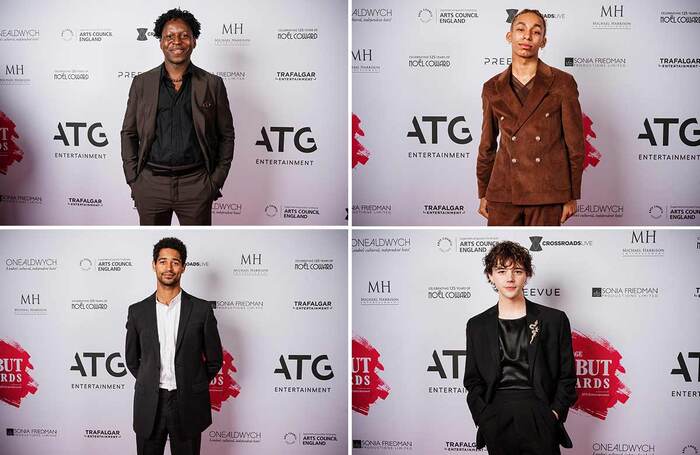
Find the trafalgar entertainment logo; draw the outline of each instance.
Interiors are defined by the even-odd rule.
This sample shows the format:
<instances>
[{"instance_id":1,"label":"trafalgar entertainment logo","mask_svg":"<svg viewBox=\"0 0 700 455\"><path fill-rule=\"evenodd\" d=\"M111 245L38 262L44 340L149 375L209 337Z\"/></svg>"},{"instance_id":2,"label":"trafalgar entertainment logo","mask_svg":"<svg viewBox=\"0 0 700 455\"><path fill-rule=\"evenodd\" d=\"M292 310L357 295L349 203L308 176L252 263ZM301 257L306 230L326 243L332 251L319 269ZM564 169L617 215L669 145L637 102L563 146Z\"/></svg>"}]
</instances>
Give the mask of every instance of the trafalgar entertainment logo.
<instances>
[{"instance_id":1,"label":"trafalgar entertainment logo","mask_svg":"<svg viewBox=\"0 0 700 455\"><path fill-rule=\"evenodd\" d=\"M479 17L477 9L455 8L439 8L433 9L423 8L418 11L417 17L419 22L425 24L433 24L450 26L457 25L464 25L468 24Z\"/></svg>"},{"instance_id":2,"label":"trafalgar entertainment logo","mask_svg":"<svg viewBox=\"0 0 700 455\"><path fill-rule=\"evenodd\" d=\"M371 407L376 404L377 400L385 400L388 396L391 389L379 376L379 371L383 371L384 367L379 360L380 354L377 349L373 346L364 338L358 335L353 335L352 341L352 410L362 415L368 415Z\"/></svg>"},{"instance_id":3,"label":"trafalgar entertainment logo","mask_svg":"<svg viewBox=\"0 0 700 455\"><path fill-rule=\"evenodd\" d=\"M74 375L78 375L82 378L84 382L73 382L70 386L71 390L78 390L82 391L93 390L125 390L125 380L119 378L123 378L128 374L120 352L85 351L87 352L75 352L72 362L69 369Z\"/></svg>"},{"instance_id":4,"label":"trafalgar entertainment logo","mask_svg":"<svg viewBox=\"0 0 700 455\"><path fill-rule=\"evenodd\" d=\"M53 81L86 81L90 79L90 74L88 70L78 69L58 69L53 71Z\"/></svg>"},{"instance_id":5,"label":"trafalgar entertainment logo","mask_svg":"<svg viewBox=\"0 0 700 455\"><path fill-rule=\"evenodd\" d=\"M261 129L261 138L255 142L255 146L263 146L268 153L283 153L288 151L290 141L296 151L304 156L306 156L317 151L317 145L310 126L297 127L289 126L263 126ZM282 166L311 166L315 163L313 159L288 159L266 158L256 158L255 165ZM277 137L276 149L273 149L273 143L269 137L275 138L275 133ZM286 140L287 147L285 147L285 139L288 132L293 140Z\"/></svg>"},{"instance_id":6,"label":"trafalgar entertainment logo","mask_svg":"<svg viewBox=\"0 0 700 455\"><path fill-rule=\"evenodd\" d=\"M10 166L16 162L22 161L24 154L17 143L19 136L16 130L16 125L4 112L0 111L0 173L6 175ZM3 202L5 202L5 196L3 195Z\"/></svg>"},{"instance_id":7,"label":"trafalgar entertainment logo","mask_svg":"<svg viewBox=\"0 0 700 455\"><path fill-rule=\"evenodd\" d=\"M700 68L700 57L685 57L675 56L673 57L659 57L658 67L665 69L696 69Z\"/></svg>"},{"instance_id":8,"label":"trafalgar entertainment logo","mask_svg":"<svg viewBox=\"0 0 700 455\"><path fill-rule=\"evenodd\" d=\"M700 24L700 11L695 11L680 10L676 11L663 11L660 13L659 22L663 24L683 25L690 24Z\"/></svg>"},{"instance_id":9,"label":"trafalgar entertainment logo","mask_svg":"<svg viewBox=\"0 0 700 455\"><path fill-rule=\"evenodd\" d=\"M74 148L91 146L99 149L108 145L109 142L101 122L70 122L58 122L57 127L57 134L54 135L53 140L59 142L65 147ZM105 159L107 155L104 153L90 152L92 153L70 152L54 152L54 158L69 159Z\"/></svg>"},{"instance_id":10,"label":"trafalgar entertainment logo","mask_svg":"<svg viewBox=\"0 0 700 455\"><path fill-rule=\"evenodd\" d=\"M470 286L464 286L450 285L448 286L428 286L426 294L429 303L462 303L472 298L472 295Z\"/></svg>"},{"instance_id":11,"label":"trafalgar entertainment logo","mask_svg":"<svg viewBox=\"0 0 700 455\"><path fill-rule=\"evenodd\" d=\"M431 54L424 54L420 55L408 55L408 68L419 70L425 69L438 70L446 70L450 68L451 64L451 58L449 55Z\"/></svg>"},{"instance_id":12,"label":"trafalgar entertainment logo","mask_svg":"<svg viewBox=\"0 0 700 455\"><path fill-rule=\"evenodd\" d=\"M381 64L379 64L375 58L378 54L374 48L359 48L351 50L352 64L352 73L381 73Z\"/></svg>"},{"instance_id":13,"label":"trafalgar entertainment logo","mask_svg":"<svg viewBox=\"0 0 700 455\"><path fill-rule=\"evenodd\" d=\"M212 214L221 215L242 215L242 203L234 202L226 202L223 197L218 200L213 202L212 209Z\"/></svg>"},{"instance_id":14,"label":"trafalgar entertainment logo","mask_svg":"<svg viewBox=\"0 0 700 455\"><path fill-rule=\"evenodd\" d=\"M457 441L454 440L450 441L444 441L443 451L448 452L478 452L482 453L486 451L485 447L481 449L477 449L475 441L467 442L469 441Z\"/></svg>"},{"instance_id":15,"label":"trafalgar entertainment logo","mask_svg":"<svg viewBox=\"0 0 700 455\"><path fill-rule=\"evenodd\" d=\"M462 215L466 213L464 204L436 203L438 204L424 204L422 212L423 215Z\"/></svg>"},{"instance_id":16,"label":"trafalgar entertainment logo","mask_svg":"<svg viewBox=\"0 0 700 455\"><path fill-rule=\"evenodd\" d=\"M293 301L292 309L306 312L309 311L316 311L314 310L324 311L333 310L333 305L332 300L316 299L300 299Z\"/></svg>"},{"instance_id":17,"label":"trafalgar entertainment logo","mask_svg":"<svg viewBox=\"0 0 700 455\"><path fill-rule=\"evenodd\" d=\"M700 352L679 352L676 358L675 364L669 373L678 381L682 378L685 386L693 386L693 389L685 389L673 388L670 393L672 398L689 398L695 400L700 397Z\"/></svg>"},{"instance_id":18,"label":"trafalgar entertainment logo","mask_svg":"<svg viewBox=\"0 0 700 455\"><path fill-rule=\"evenodd\" d=\"M41 297L40 293L29 292L25 294L20 294L16 301L16 305L14 308L14 316L44 316L48 314L48 310L45 305L41 303Z\"/></svg>"},{"instance_id":19,"label":"trafalgar entertainment logo","mask_svg":"<svg viewBox=\"0 0 700 455\"><path fill-rule=\"evenodd\" d=\"M483 58L483 66L493 66L504 67L508 66L512 64L512 57L497 57L489 56Z\"/></svg>"},{"instance_id":20,"label":"trafalgar entertainment logo","mask_svg":"<svg viewBox=\"0 0 700 455\"><path fill-rule=\"evenodd\" d=\"M592 28L598 30L631 30L632 26L632 22L625 18L625 9L623 4L603 4L598 11L598 16L592 23Z\"/></svg>"},{"instance_id":21,"label":"trafalgar entertainment logo","mask_svg":"<svg viewBox=\"0 0 700 455\"><path fill-rule=\"evenodd\" d=\"M261 430L246 430L220 429L212 429L208 431L209 441L213 443L222 443L243 444L247 446L253 444L258 444L262 442L263 439Z\"/></svg>"},{"instance_id":22,"label":"trafalgar entertainment logo","mask_svg":"<svg viewBox=\"0 0 700 455\"><path fill-rule=\"evenodd\" d=\"M622 381L621 377L626 371L621 362L623 357L606 339L590 337L576 331L572 331L572 339L576 369L576 386L578 398L572 409L588 414L601 420L605 420L610 409L620 403L624 404L630 397L631 392Z\"/></svg>"},{"instance_id":23,"label":"trafalgar entertainment logo","mask_svg":"<svg viewBox=\"0 0 700 455\"><path fill-rule=\"evenodd\" d=\"M30 394L35 395L38 389L38 385L30 375L29 370L33 370L33 366L29 360L31 357L19 344L8 340L0 340L0 400L12 406L19 408L22 400Z\"/></svg>"},{"instance_id":24,"label":"trafalgar entertainment logo","mask_svg":"<svg viewBox=\"0 0 700 455\"><path fill-rule=\"evenodd\" d=\"M593 455L634 455L655 454L655 445L647 442L632 442L628 441L624 442L615 441L615 442L593 442L591 447Z\"/></svg>"},{"instance_id":25,"label":"trafalgar entertainment logo","mask_svg":"<svg viewBox=\"0 0 700 455\"><path fill-rule=\"evenodd\" d=\"M31 85L31 79L25 73L25 65L16 63L12 64L4 64L4 71L0 75L0 86L8 86Z\"/></svg>"},{"instance_id":26,"label":"trafalgar entertainment logo","mask_svg":"<svg viewBox=\"0 0 700 455\"><path fill-rule=\"evenodd\" d=\"M657 230L640 230L638 231L632 231L629 244L634 246L622 248L622 256L631 258L634 257L664 257L665 249L656 246L657 234Z\"/></svg>"},{"instance_id":27,"label":"trafalgar entertainment logo","mask_svg":"<svg viewBox=\"0 0 700 455\"><path fill-rule=\"evenodd\" d=\"M385 8L354 8L352 11L352 22L371 23L388 23L392 21L393 17L393 10Z\"/></svg>"},{"instance_id":28,"label":"trafalgar entertainment logo","mask_svg":"<svg viewBox=\"0 0 700 455\"><path fill-rule=\"evenodd\" d=\"M439 377L440 382L427 386L427 393L432 396L439 395L466 395L467 391L462 385L461 377L463 379L466 366L466 361L467 351L464 349L433 349L431 359L426 370L430 374L429 379L435 379L435 372Z\"/></svg>"},{"instance_id":29,"label":"trafalgar entertainment logo","mask_svg":"<svg viewBox=\"0 0 700 455\"><path fill-rule=\"evenodd\" d=\"M225 82L230 81L237 81L246 80L247 73L244 71L237 71L230 70L226 71L217 71L213 73L222 78Z\"/></svg>"},{"instance_id":30,"label":"trafalgar entertainment logo","mask_svg":"<svg viewBox=\"0 0 700 455\"><path fill-rule=\"evenodd\" d=\"M411 237L400 237L386 236L384 237L376 237L354 238L352 240L352 253L406 253L411 251Z\"/></svg>"},{"instance_id":31,"label":"trafalgar entertainment logo","mask_svg":"<svg viewBox=\"0 0 700 455\"><path fill-rule=\"evenodd\" d=\"M332 271L334 268L334 259L312 258L305 258L303 259L295 259L293 263L293 271L310 271L314 272L323 271Z\"/></svg>"},{"instance_id":32,"label":"trafalgar entertainment logo","mask_svg":"<svg viewBox=\"0 0 700 455\"><path fill-rule=\"evenodd\" d=\"M102 44L104 42L110 41L114 35L111 29L98 28L94 29L76 29L66 28L61 31L60 36L63 41L69 42L69 41L81 43L98 43Z\"/></svg>"},{"instance_id":33,"label":"trafalgar entertainment logo","mask_svg":"<svg viewBox=\"0 0 700 455\"><path fill-rule=\"evenodd\" d=\"M57 270L58 262L56 258L48 257L19 257L11 258L7 257L5 260L6 271L53 271Z\"/></svg>"},{"instance_id":34,"label":"trafalgar entertainment logo","mask_svg":"<svg viewBox=\"0 0 700 455\"><path fill-rule=\"evenodd\" d=\"M658 287L593 287L592 290L591 296L595 298L643 298L654 299L659 298L660 292Z\"/></svg>"},{"instance_id":35,"label":"trafalgar entertainment logo","mask_svg":"<svg viewBox=\"0 0 700 455\"><path fill-rule=\"evenodd\" d=\"M297 433L291 432L287 432L283 437L284 442L288 445L293 445L298 443L302 446L328 446L338 442L337 434L333 433L303 432Z\"/></svg>"},{"instance_id":36,"label":"trafalgar entertainment logo","mask_svg":"<svg viewBox=\"0 0 700 455\"><path fill-rule=\"evenodd\" d=\"M116 429L100 429L93 428L89 429L83 429L83 437L90 439L122 439L121 431Z\"/></svg>"},{"instance_id":37,"label":"trafalgar entertainment logo","mask_svg":"<svg viewBox=\"0 0 700 455\"><path fill-rule=\"evenodd\" d=\"M232 22L228 23L222 23L220 30L220 34L214 38L214 44L217 46L233 47L242 46L249 46L251 43L251 38L248 37L247 30L247 24L240 22Z\"/></svg>"},{"instance_id":38,"label":"trafalgar entertainment logo","mask_svg":"<svg viewBox=\"0 0 700 455\"><path fill-rule=\"evenodd\" d=\"M40 30L37 28L2 28L0 31L0 41L38 41L40 38Z\"/></svg>"},{"instance_id":39,"label":"trafalgar entertainment logo","mask_svg":"<svg viewBox=\"0 0 700 455\"><path fill-rule=\"evenodd\" d=\"M67 197L67 206L93 207L103 207L103 200L99 197L73 196L75 197Z\"/></svg>"},{"instance_id":40,"label":"trafalgar entertainment logo","mask_svg":"<svg viewBox=\"0 0 700 455\"><path fill-rule=\"evenodd\" d=\"M273 389L274 393L313 394L331 393L332 389L331 385L325 385L327 381L331 381L334 377L334 373L327 354L316 355L308 354L281 354L278 360L278 364L273 373L281 376L283 381L290 381L280 385L275 385ZM293 383L298 385L287 385Z\"/></svg>"},{"instance_id":41,"label":"trafalgar entertainment logo","mask_svg":"<svg viewBox=\"0 0 700 455\"><path fill-rule=\"evenodd\" d=\"M591 68L627 68L627 57L602 57L598 56L594 57L588 56L581 57L580 55L576 57L565 57L564 62L564 67Z\"/></svg>"},{"instance_id":42,"label":"trafalgar entertainment logo","mask_svg":"<svg viewBox=\"0 0 700 455\"><path fill-rule=\"evenodd\" d=\"M570 240L566 239L550 240L546 240L541 236L529 236L531 243L529 250L535 252L542 251L544 248L557 247L573 248L580 247L590 247L594 244L592 240Z\"/></svg>"},{"instance_id":43,"label":"trafalgar entertainment logo","mask_svg":"<svg viewBox=\"0 0 700 455\"><path fill-rule=\"evenodd\" d=\"M308 82L317 80L317 75L316 71L306 70L277 70L275 74L275 80L278 81Z\"/></svg>"},{"instance_id":44,"label":"trafalgar entertainment logo","mask_svg":"<svg viewBox=\"0 0 700 455\"><path fill-rule=\"evenodd\" d=\"M269 270L265 265L263 261L263 257L262 253L256 252L242 252L240 255L239 265L233 268L233 276L260 277L268 276Z\"/></svg>"},{"instance_id":45,"label":"trafalgar entertainment logo","mask_svg":"<svg viewBox=\"0 0 700 455\"><path fill-rule=\"evenodd\" d=\"M257 300L243 299L241 300L217 300L216 303L215 310L234 310L251 311L264 310L264 300Z\"/></svg>"},{"instance_id":46,"label":"trafalgar entertainment logo","mask_svg":"<svg viewBox=\"0 0 700 455\"><path fill-rule=\"evenodd\" d=\"M108 301L107 299L93 298L77 298L71 300L70 309L76 311L93 313L97 311L107 311L109 308Z\"/></svg>"},{"instance_id":47,"label":"trafalgar entertainment logo","mask_svg":"<svg viewBox=\"0 0 700 455\"><path fill-rule=\"evenodd\" d=\"M407 151L408 159L468 159L471 153L463 151L465 145L473 141L465 116L429 115L414 115L411 122L412 128L407 132L406 137L413 142L412 137L420 143L420 149ZM446 145L455 149L451 151L445 150ZM410 143L408 148L414 148L414 144Z\"/></svg>"},{"instance_id":48,"label":"trafalgar entertainment logo","mask_svg":"<svg viewBox=\"0 0 700 455\"><path fill-rule=\"evenodd\" d=\"M241 388L232 375L237 372L234 362L234 358L230 352L223 348L223 362L221 368L217 374L212 380L209 385L209 389L211 408L220 413L223 403L231 398L236 398L240 393Z\"/></svg>"},{"instance_id":49,"label":"trafalgar entertainment logo","mask_svg":"<svg viewBox=\"0 0 700 455\"><path fill-rule=\"evenodd\" d=\"M131 258L123 258L99 258L95 259L91 258L82 258L79 262L78 266L83 271L108 272L120 272L127 271L133 267L133 262Z\"/></svg>"},{"instance_id":50,"label":"trafalgar entertainment logo","mask_svg":"<svg viewBox=\"0 0 700 455\"><path fill-rule=\"evenodd\" d=\"M392 296L391 285L391 280L374 280L376 281L369 280L367 283L367 289L364 295L360 297L360 305L383 306L395 306L400 304L400 298Z\"/></svg>"},{"instance_id":51,"label":"trafalgar entertainment logo","mask_svg":"<svg viewBox=\"0 0 700 455\"><path fill-rule=\"evenodd\" d=\"M316 40L319 38L318 29L317 27L301 27L299 28L281 28L277 29L276 36L277 40L290 41L303 41Z\"/></svg>"}]
</instances>

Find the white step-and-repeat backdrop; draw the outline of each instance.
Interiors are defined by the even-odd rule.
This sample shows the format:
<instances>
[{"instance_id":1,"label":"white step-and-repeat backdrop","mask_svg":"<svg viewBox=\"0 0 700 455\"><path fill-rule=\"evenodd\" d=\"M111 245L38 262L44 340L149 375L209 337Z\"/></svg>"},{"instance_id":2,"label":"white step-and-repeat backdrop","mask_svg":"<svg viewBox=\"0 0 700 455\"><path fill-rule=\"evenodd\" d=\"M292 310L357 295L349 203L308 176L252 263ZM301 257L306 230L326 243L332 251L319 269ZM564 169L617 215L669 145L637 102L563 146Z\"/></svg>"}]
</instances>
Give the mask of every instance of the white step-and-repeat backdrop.
<instances>
[{"instance_id":1,"label":"white step-and-repeat backdrop","mask_svg":"<svg viewBox=\"0 0 700 455\"><path fill-rule=\"evenodd\" d=\"M536 273L527 286L526 295L530 300L565 311L571 320L579 397L565 424L575 446L565 453L580 455L700 454L700 405L700 331L700 230L538 230L405 231L356 231L353 236L352 332L352 416L354 454L392 454L487 453L475 450L475 426L467 408L462 380L466 361L465 330L467 319L496 304L497 296L484 277L482 259L494 241L513 240L530 249Z\"/></svg>"},{"instance_id":2,"label":"white step-and-repeat backdrop","mask_svg":"<svg viewBox=\"0 0 700 455\"><path fill-rule=\"evenodd\" d=\"M210 0L195 2L91 2L64 0L55 2L35 1L20 2L4 8L0 23L0 224L49 224L92 225L138 224L138 219L123 175L120 154L120 132L132 77L159 65L164 60L157 40L152 36L154 19L175 6L191 11L203 26L192 60L196 65L223 78L228 93L236 135L234 160L220 199L213 206L213 224L346 224L349 121L348 116L347 1L284 0L223 2Z\"/></svg>"},{"instance_id":3,"label":"white step-and-repeat backdrop","mask_svg":"<svg viewBox=\"0 0 700 455\"><path fill-rule=\"evenodd\" d=\"M511 51L505 37L517 9L538 8L547 18L547 45L540 54L542 61L573 74L577 82L583 114L587 157L583 177L582 198L572 225L700 225L700 179L700 91L696 90L700 74L700 4L695 0L655 1L651 0L588 2L482 0L466 2L459 0L357 0L352 3L353 153L353 213L355 225L483 225L486 220L477 214L476 161L482 121L481 85L510 65Z\"/></svg>"},{"instance_id":4,"label":"white step-and-repeat backdrop","mask_svg":"<svg viewBox=\"0 0 700 455\"><path fill-rule=\"evenodd\" d=\"M225 355L222 369L211 385L213 423L202 435L202 453L219 454L235 453L276 455L281 453L337 455L347 452L348 378L347 285L347 232L339 230L309 231L225 231L107 230L89 231L63 230L2 231L0 345L0 454L135 453L135 436L132 429L132 405L134 380L123 362L127 306L155 292L155 277L151 267L153 245L164 236L178 236L188 247L187 267L182 279L183 288L193 295L216 302L215 313Z\"/></svg>"}]
</instances>

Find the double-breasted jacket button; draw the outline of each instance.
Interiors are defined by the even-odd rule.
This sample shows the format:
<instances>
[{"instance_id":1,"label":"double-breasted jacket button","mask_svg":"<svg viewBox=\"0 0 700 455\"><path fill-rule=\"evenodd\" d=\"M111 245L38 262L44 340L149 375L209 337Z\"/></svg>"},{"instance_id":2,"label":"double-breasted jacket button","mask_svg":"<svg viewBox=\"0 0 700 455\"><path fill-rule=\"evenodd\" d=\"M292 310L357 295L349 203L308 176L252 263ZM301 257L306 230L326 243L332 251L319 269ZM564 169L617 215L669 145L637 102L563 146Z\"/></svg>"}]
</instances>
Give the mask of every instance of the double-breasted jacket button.
<instances>
[{"instance_id":1,"label":"double-breasted jacket button","mask_svg":"<svg viewBox=\"0 0 700 455\"><path fill-rule=\"evenodd\" d=\"M517 163L517 159L516 158L512 158L512 163Z\"/></svg>"},{"instance_id":2,"label":"double-breasted jacket button","mask_svg":"<svg viewBox=\"0 0 700 455\"><path fill-rule=\"evenodd\" d=\"M540 136L536 136L535 139L535 140L539 142L541 140Z\"/></svg>"},{"instance_id":3,"label":"double-breasted jacket button","mask_svg":"<svg viewBox=\"0 0 700 455\"><path fill-rule=\"evenodd\" d=\"M506 118L503 116L501 116L500 119L502 121Z\"/></svg>"},{"instance_id":4,"label":"double-breasted jacket button","mask_svg":"<svg viewBox=\"0 0 700 455\"><path fill-rule=\"evenodd\" d=\"M512 138L512 141L516 141L516 136L512 136L511 140Z\"/></svg>"},{"instance_id":5,"label":"double-breasted jacket button","mask_svg":"<svg viewBox=\"0 0 700 455\"><path fill-rule=\"evenodd\" d=\"M539 163L541 160L539 157L536 157L535 160L535 162Z\"/></svg>"},{"instance_id":6,"label":"double-breasted jacket button","mask_svg":"<svg viewBox=\"0 0 700 455\"><path fill-rule=\"evenodd\" d=\"M549 117L549 116L550 115L548 111L546 114L545 112L545 116L546 118Z\"/></svg>"}]
</instances>

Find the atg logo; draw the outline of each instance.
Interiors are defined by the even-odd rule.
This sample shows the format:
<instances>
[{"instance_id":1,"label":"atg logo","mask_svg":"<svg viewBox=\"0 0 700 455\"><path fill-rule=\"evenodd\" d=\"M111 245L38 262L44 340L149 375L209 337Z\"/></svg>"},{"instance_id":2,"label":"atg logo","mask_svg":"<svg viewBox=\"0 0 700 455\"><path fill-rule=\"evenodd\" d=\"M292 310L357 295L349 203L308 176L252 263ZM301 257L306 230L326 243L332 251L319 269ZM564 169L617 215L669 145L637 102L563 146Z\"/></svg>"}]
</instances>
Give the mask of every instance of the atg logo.
<instances>
[{"instance_id":1,"label":"atg logo","mask_svg":"<svg viewBox=\"0 0 700 455\"><path fill-rule=\"evenodd\" d=\"M466 120L465 116L457 116L450 119L446 116L427 116L422 116L414 116L412 119L413 130L408 131L407 136L409 138L416 137L421 144L427 144L426 137L421 127L421 123L430 125L429 138L431 144L438 144L439 136L438 132L441 124L446 124L448 137L454 143L464 145L472 141L472 137L469 128L465 126L460 126L460 124L466 124ZM458 131L462 135L457 135Z\"/></svg>"},{"instance_id":2,"label":"atg logo","mask_svg":"<svg viewBox=\"0 0 700 455\"><path fill-rule=\"evenodd\" d=\"M295 127L287 126L271 126L269 129L270 133L276 133L278 137L277 146L277 152L285 152L285 138L286 133L293 133L293 143L296 150L302 153L311 153L317 150L315 139L311 136L312 132L311 127L307 126L295 129ZM257 146L264 146L268 152L273 152L273 147L266 126L261 127L261 138L254 144ZM302 142L302 138L306 133L305 144Z\"/></svg>"},{"instance_id":3,"label":"atg logo","mask_svg":"<svg viewBox=\"0 0 700 455\"><path fill-rule=\"evenodd\" d=\"M98 363L99 359L104 359L104 368L106 373L113 377L122 377L126 375L126 369L124 364L121 360L121 355L118 351L108 355L104 352L84 352L82 353L76 352L74 357L75 363L70 367L70 371L77 371L83 377L91 376L92 377L97 377L100 370Z\"/></svg>"},{"instance_id":4,"label":"atg logo","mask_svg":"<svg viewBox=\"0 0 700 455\"><path fill-rule=\"evenodd\" d=\"M86 137L90 144L96 147L103 147L109 144L106 134L102 131L102 122L91 123L88 127L88 123L84 122L59 122L57 126L58 132L53 139L62 142L64 146L72 146L76 147L80 146L81 129L87 128ZM70 131L72 128L72 135L66 134L66 130Z\"/></svg>"},{"instance_id":5,"label":"atg logo","mask_svg":"<svg viewBox=\"0 0 700 455\"><path fill-rule=\"evenodd\" d=\"M292 380L294 375L295 380L303 380L304 372L307 371L305 367L305 362L310 361L310 372L317 380L326 381L332 379L334 375L330 364L328 355L324 354L315 357L309 354L288 354L285 360L285 355L280 355L279 360L280 366L274 370L274 374L282 374L286 380Z\"/></svg>"},{"instance_id":6,"label":"atg logo","mask_svg":"<svg viewBox=\"0 0 700 455\"><path fill-rule=\"evenodd\" d=\"M694 147L700 145L700 129L693 126L692 132L693 136L689 138L688 130L692 125L698 125L697 118L693 117L682 121L678 118L653 118L652 121L655 125L661 125L661 146L668 146L671 125L681 124L678 129L679 138L683 144ZM638 135L638 139L648 140L651 146L658 146L657 138L658 131L656 135L650 124L649 118L645 118L643 124L645 131Z\"/></svg>"},{"instance_id":7,"label":"atg logo","mask_svg":"<svg viewBox=\"0 0 700 455\"><path fill-rule=\"evenodd\" d=\"M670 375L681 375L685 382L700 382L700 352L688 352L687 355L688 361L686 361L683 352L679 352L677 358L678 367L671 370ZM697 364L697 368L694 368L693 371L697 371L697 376L695 380L691 374L691 369L689 369L688 364L694 359Z\"/></svg>"}]
</instances>

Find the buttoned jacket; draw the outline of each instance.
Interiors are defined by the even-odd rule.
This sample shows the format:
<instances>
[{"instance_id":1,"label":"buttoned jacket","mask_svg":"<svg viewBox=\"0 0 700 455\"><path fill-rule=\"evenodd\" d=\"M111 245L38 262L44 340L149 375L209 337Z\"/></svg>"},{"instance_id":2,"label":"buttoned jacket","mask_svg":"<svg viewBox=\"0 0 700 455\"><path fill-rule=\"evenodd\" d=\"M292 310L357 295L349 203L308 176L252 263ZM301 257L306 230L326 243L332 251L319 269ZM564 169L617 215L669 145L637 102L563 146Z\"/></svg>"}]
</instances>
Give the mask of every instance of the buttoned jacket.
<instances>
[{"instance_id":1,"label":"buttoned jacket","mask_svg":"<svg viewBox=\"0 0 700 455\"><path fill-rule=\"evenodd\" d=\"M581 179L585 155L582 116L578 98L577 84L571 75L538 61L537 71L530 91L524 104L520 103L511 86L511 67L484 83L482 95L483 109L482 131L477 162L478 196L494 202L507 202L518 205L538 205L562 203L581 197Z\"/></svg>"}]
</instances>

